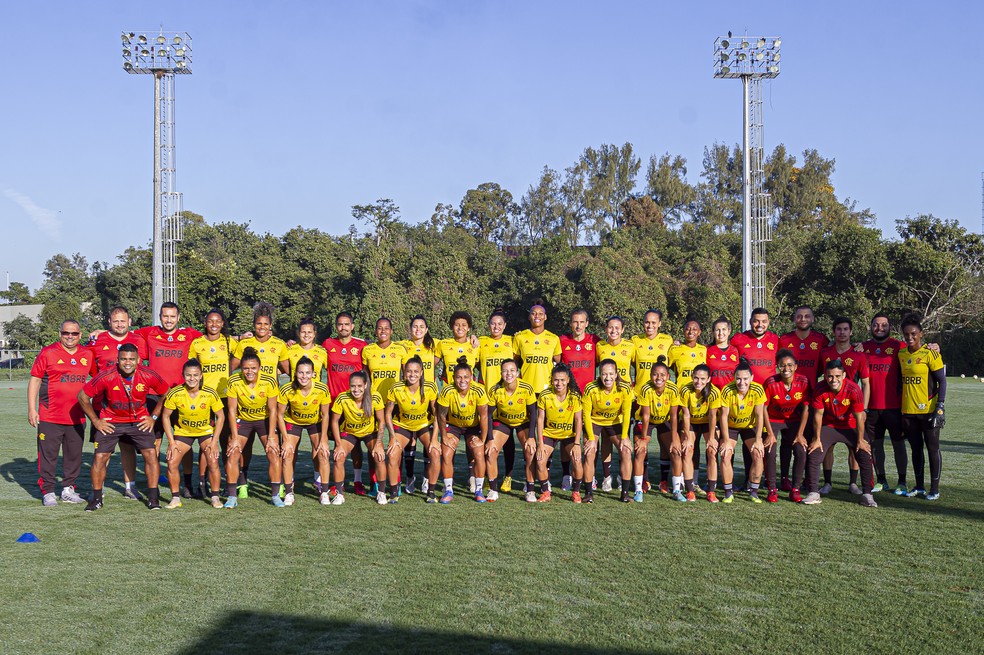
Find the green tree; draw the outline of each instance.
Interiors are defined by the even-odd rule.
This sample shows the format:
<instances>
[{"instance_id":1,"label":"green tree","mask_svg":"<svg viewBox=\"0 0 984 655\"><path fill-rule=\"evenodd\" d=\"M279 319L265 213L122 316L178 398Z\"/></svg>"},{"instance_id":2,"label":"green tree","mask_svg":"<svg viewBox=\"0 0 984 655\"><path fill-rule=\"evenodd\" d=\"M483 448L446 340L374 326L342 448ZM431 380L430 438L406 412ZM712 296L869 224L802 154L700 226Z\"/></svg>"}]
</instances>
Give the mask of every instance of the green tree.
<instances>
[{"instance_id":1,"label":"green tree","mask_svg":"<svg viewBox=\"0 0 984 655\"><path fill-rule=\"evenodd\" d=\"M654 155L650 158L646 176L647 182L646 193L654 202L663 220L676 225L692 214L694 204L697 196L695 188L686 181L687 172L686 159L678 155L674 157L667 153L658 157Z\"/></svg>"},{"instance_id":2,"label":"green tree","mask_svg":"<svg viewBox=\"0 0 984 655\"><path fill-rule=\"evenodd\" d=\"M510 192L494 182L486 182L466 192L459 206L459 216L466 229L480 239L502 245L511 231L511 227L519 210Z\"/></svg>"},{"instance_id":3,"label":"green tree","mask_svg":"<svg viewBox=\"0 0 984 655\"><path fill-rule=\"evenodd\" d=\"M367 205L352 205L352 215L359 221L366 223L372 227L375 243L377 248L393 227L399 220L400 210L391 199L380 198L374 203Z\"/></svg>"},{"instance_id":4,"label":"green tree","mask_svg":"<svg viewBox=\"0 0 984 655\"><path fill-rule=\"evenodd\" d=\"M29 288L23 283L14 281L9 284L9 289L5 291L0 292L0 299L7 301L8 304L31 304L34 300Z\"/></svg>"}]
</instances>

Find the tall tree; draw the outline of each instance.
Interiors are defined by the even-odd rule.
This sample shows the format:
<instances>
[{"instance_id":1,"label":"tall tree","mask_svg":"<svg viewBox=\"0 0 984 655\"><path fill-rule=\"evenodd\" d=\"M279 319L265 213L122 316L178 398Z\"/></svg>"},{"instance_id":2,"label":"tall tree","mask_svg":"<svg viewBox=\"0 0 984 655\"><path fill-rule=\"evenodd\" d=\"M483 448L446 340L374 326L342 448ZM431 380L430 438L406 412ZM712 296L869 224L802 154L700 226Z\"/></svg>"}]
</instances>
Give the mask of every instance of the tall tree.
<instances>
[{"instance_id":1,"label":"tall tree","mask_svg":"<svg viewBox=\"0 0 984 655\"><path fill-rule=\"evenodd\" d=\"M494 182L481 183L476 189L468 190L460 203L459 214L465 228L481 240L502 245L511 228L519 209L510 192Z\"/></svg>"},{"instance_id":2,"label":"tall tree","mask_svg":"<svg viewBox=\"0 0 984 655\"><path fill-rule=\"evenodd\" d=\"M380 198L374 203L367 205L352 205L352 215L358 220L368 224L373 228L373 233L376 246L378 247L394 225L399 221L400 210L391 199Z\"/></svg>"},{"instance_id":3,"label":"tall tree","mask_svg":"<svg viewBox=\"0 0 984 655\"><path fill-rule=\"evenodd\" d=\"M696 189L686 181L687 172L686 159L678 155L674 156L666 153L658 157L654 155L650 158L646 176L647 182L646 193L654 202L664 220L670 223L680 223L693 212L693 205L696 200Z\"/></svg>"},{"instance_id":4,"label":"tall tree","mask_svg":"<svg viewBox=\"0 0 984 655\"><path fill-rule=\"evenodd\" d=\"M33 302L33 297L28 286L20 282L14 281L9 284L9 289L5 291L0 292L0 298L10 304L29 304Z\"/></svg>"}]
</instances>

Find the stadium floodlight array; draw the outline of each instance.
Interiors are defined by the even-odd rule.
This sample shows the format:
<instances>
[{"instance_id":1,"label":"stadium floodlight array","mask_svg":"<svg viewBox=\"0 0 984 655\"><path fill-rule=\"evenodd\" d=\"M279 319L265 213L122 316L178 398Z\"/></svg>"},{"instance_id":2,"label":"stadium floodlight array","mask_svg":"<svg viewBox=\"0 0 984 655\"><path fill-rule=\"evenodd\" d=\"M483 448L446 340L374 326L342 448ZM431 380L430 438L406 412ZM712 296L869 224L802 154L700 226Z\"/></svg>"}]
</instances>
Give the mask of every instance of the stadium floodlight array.
<instances>
[{"instance_id":1,"label":"stadium floodlight array","mask_svg":"<svg viewBox=\"0 0 984 655\"><path fill-rule=\"evenodd\" d=\"M124 70L131 74L149 74L162 73L190 74L192 63L192 38L185 32L161 32L156 35L145 33L125 32L121 33L123 65Z\"/></svg>"},{"instance_id":2,"label":"stadium floodlight array","mask_svg":"<svg viewBox=\"0 0 984 655\"><path fill-rule=\"evenodd\" d=\"M780 71L780 54L781 39L777 37L719 37L714 44L714 78L740 78L747 76L762 78L776 78Z\"/></svg>"}]
</instances>

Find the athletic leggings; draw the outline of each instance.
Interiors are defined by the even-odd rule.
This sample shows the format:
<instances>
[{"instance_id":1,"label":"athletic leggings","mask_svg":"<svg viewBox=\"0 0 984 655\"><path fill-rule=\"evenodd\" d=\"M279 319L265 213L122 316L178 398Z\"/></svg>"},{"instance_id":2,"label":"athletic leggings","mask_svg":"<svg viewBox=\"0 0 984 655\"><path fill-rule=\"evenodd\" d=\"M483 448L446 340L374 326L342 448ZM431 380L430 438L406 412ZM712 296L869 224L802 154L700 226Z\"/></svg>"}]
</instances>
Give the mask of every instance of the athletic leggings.
<instances>
[{"instance_id":1,"label":"athletic leggings","mask_svg":"<svg viewBox=\"0 0 984 655\"><path fill-rule=\"evenodd\" d=\"M865 425L866 437L872 445L872 451L876 478L882 482L886 482L884 440L886 430L891 440L898 477L898 485L906 485L906 473L908 466L908 456L905 443L905 434L903 433L901 411L897 409L869 409Z\"/></svg>"},{"instance_id":2,"label":"athletic leggings","mask_svg":"<svg viewBox=\"0 0 984 655\"><path fill-rule=\"evenodd\" d=\"M771 423L772 429L779 439L779 453L780 465L783 478L789 478L790 464L792 460L792 485L795 489L800 487L803 480L807 458L806 448L801 445L794 445L794 440L799 428L799 419ZM808 426L804 436L809 443L810 437L810 430ZM775 466L775 456L771 458L773 470ZM766 459L767 472L769 465Z\"/></svg>"},{"instance_id":3,"label":"athletic leggings","mask_svg":"<svg viewBox=\"0 0 984 655\"><path fill-rule=\"evenodd\" d=\"M938 493L942 466L939 437L939 429L930 427L931 417L927 415L902 415L902 425L905 436L909 443L912 451L912 463L914 471L916 488L924 489L924 444L928 453L930 476L930 493Z\"/></svg>"}]
</instances>

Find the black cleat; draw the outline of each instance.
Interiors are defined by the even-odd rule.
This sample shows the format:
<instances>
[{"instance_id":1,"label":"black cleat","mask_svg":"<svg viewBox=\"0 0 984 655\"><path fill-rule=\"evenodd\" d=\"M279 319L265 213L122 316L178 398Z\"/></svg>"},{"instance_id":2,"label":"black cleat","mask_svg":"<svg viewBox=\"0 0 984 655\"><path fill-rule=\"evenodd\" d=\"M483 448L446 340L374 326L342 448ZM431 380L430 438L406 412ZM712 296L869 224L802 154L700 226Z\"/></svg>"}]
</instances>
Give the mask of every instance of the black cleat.
<instances>
[{"instance_id":1,"label":"black cleat","mask_svg":"<svg viewBox=\"0 0 984 655\"><path fill-rule=\"evenodd\" d=\"M161 507L158 499L152 499L147 501L147 505L148 509L153 510L157 510L161 509Z\"/></svg>"},{"instance_id":2,"label":"black cleat","mask_svg":"<svg viewBox=\"0 0 984 655\"><path fill-rule=\"evenodd\" d=\"M103 507L102 499L92 498L88 503L84 509L85 512L93 512Z\"/></svg>"}]
</instances>

